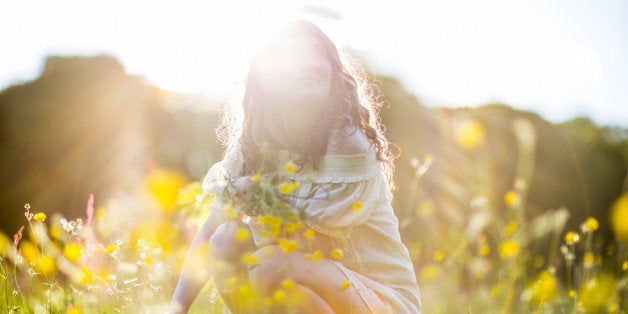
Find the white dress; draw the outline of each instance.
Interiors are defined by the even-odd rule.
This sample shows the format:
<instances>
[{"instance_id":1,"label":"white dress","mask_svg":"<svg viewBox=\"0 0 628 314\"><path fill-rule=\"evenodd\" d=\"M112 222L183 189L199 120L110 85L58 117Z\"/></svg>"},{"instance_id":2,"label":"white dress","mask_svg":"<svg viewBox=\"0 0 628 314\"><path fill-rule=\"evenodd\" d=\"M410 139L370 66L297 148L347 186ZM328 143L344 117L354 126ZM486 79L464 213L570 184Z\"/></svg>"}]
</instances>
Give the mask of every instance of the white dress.
<instances>
[{"instance_id":1,"label":"white dress","mask_svg":"<svg viewBox=\"0 0 628 314\"><path fill-rule=\"evenodd\" d=\"M326 236L322 237L325 246L342 249L343 257L339 260L332 260L356 288L373 313L420 313L421 299L412 263L407 248L401 241L398 220L391 205L392 195L373 147L362 154L346 155L325 155L316 171L309 164L294 173L288 173L280 166L280 175L299 183L298 188L294 191L293 206L303 212L307 226ZM204 180L203 187L206 192L215 193L224 187L220 180L237 168L237 162L227 156L224 161L213 166ZM291 159L287 151L280 151L281 165ZM261 245L259 237L252 228L257 246ZM357 211L353 205L361 202L361 207Z\"/></svg>"}]
</instances>

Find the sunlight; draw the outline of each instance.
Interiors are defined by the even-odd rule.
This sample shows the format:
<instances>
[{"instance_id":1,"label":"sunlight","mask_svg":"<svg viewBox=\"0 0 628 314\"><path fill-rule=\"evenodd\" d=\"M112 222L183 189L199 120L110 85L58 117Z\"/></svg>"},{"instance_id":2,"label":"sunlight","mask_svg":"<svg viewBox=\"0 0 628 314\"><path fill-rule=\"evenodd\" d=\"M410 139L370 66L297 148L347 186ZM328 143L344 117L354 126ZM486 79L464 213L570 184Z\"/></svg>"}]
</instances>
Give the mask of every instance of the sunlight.
<instances>
[{"instance_id":1,"label":"sunlight","mask_svg":"<svg viewBox=\"0 0 628 314\"><path fill-rule=\"evenodd\" d=\"M177 16L178 24L158 23L162 15L150 17L155 22L151 24L158 33L147 38L147 42L139 46L136 42L138 34L124 32L118 40L125 42L121 46L125 49L120 56L131 72L142 73L157 85L171 90L183 92L194 92L201 91L205 94L212 95L229 93L240 82L248 64L248 56L259 47L273 30L295 17L296 7L287 1L269 1L243 4L244 0L221 3L219 10L210 2L189 3L185 8L184 17Z\"/></svg>"}]
</instances>

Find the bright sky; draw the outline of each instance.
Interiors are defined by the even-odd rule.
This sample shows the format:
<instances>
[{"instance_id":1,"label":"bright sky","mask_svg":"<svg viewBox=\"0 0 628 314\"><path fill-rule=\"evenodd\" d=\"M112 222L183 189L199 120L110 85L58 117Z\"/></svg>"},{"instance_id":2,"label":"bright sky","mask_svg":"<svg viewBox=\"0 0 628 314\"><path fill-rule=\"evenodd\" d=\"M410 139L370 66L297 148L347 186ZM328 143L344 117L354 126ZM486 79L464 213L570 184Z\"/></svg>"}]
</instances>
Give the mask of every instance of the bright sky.
<instances>
[{"instance_id":1,"label":"bright sky","mask_svg":"<svg viewBox=\"0 0 628 314\"><path fill-rule=\"evenodd\" d=\"M374 72L396 76L427 106L474 106L493 101L500 101L512 106L537 112L550 121L559 122L577 116L588 116L599 124L628 126L628 2L620 0L553 0L501 1L497 0L383 1L333 0L317 1L317 5L330 9L333 13L323 17L303 14L303 6L313 2L290 0L161 1L151 0L83 0L0 0L0 88L34 78L40 73L44 57L51 54L71 55L105 53L118 57L130 73L137 74L166 89L203 95L224 95L232 92L242 80L248 53L263 41L265 34L285 22L298 17L310 18L339 43L359 51L365 65Z\"/></svg>"}]
</instances>

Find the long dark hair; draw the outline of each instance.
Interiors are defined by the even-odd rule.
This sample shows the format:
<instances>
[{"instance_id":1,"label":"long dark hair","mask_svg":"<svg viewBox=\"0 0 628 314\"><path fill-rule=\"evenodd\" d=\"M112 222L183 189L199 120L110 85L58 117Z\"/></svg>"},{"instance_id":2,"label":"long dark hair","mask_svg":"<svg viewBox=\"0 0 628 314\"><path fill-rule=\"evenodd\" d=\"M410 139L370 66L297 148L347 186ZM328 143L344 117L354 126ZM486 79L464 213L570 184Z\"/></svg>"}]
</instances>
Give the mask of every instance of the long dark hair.
<instances>
[{"instance_id":1,"label":"long dark hair","mask_svg":"<svg viewBox=\"0 0 628 314\"><path fill-rule=\"evenodd\" d=\"M359 66L349 59L347 55L341 55L332 41L313 23L303 20L298 20L290 24L262 55L270 50L272 46L280 44L282 38L302 34L312 35L323 45L327 59L332 68L330 100L327 106L321 107L311 128L300 141L301 145L289 146L282 139L282 127L276 123L279 107L272 104L257 78L259 55L251 58L243 96L241 103L241 118L233 111L226 111L217 132L220 138L227 147L227 152L239 146L242 166L239 175L250 175L262 168L273 171L273 160L265 151L280 149L287 149L299 156L298 164L311 163L315 168L327 151L328 146L340 144L348 136L347 131L351 127L360 128L374 145L378 160L383 161L386 177L391 181L393 169L393 156L389 149L389 143L384 134L384 129L378 118L378 110L381 105L375 98L372 86L367 81Z\"/></svg>"}]
</instances>

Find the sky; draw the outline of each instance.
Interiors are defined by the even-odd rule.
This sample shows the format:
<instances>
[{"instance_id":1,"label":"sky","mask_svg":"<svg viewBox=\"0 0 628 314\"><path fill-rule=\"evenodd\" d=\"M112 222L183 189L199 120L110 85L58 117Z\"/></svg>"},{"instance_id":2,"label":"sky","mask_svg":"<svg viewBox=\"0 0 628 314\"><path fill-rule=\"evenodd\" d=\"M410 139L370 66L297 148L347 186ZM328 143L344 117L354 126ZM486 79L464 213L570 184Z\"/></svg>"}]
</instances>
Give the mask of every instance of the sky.
<instances>
[{"instance_id":1,"label":"sky","mask_svg":"<svg viewBox=\"0 0 628 314\"><path fill-rule=\"evenodd\" d=\"M109 54L119 59L129 73L145 77L148 81L169 90L222 99L234 93L242 82L249 54L259 48L269 34L288 21L297 18L307 18L318 24L338 45L355 51L366 68L376 73L399 78L406 89L415 94L424 105L453 107L476 106L491 102L501 102L516 108L532 111L553 122L560 122L579 116L589 117L599 125L628 126L628 0L553 0L501 1L495 0L385 1L331 0L319 1L277 0L183 1L111 0L0 0L0 89L36 78L41 71L45 57L49 55L80 55ZM325 8L314 15L312 7Z\"/></svg>"}]
</instances>

